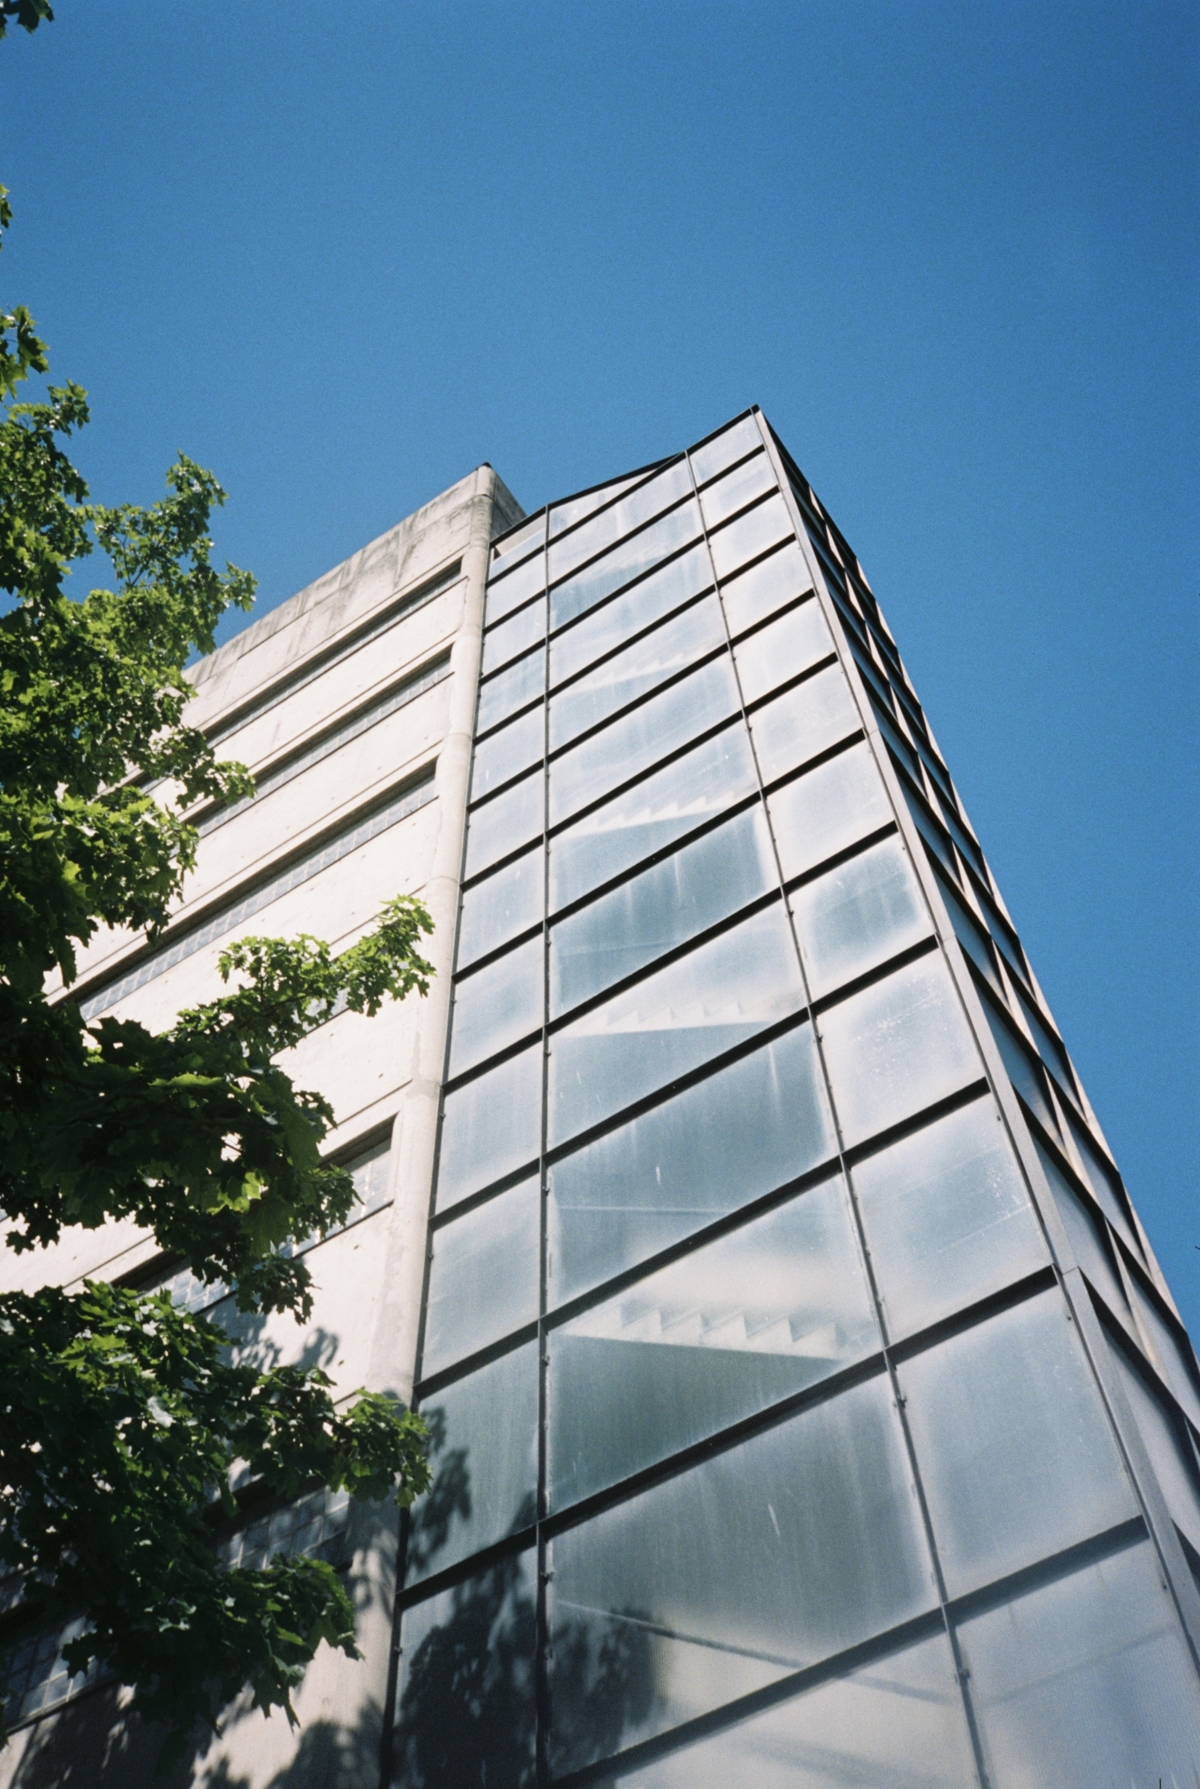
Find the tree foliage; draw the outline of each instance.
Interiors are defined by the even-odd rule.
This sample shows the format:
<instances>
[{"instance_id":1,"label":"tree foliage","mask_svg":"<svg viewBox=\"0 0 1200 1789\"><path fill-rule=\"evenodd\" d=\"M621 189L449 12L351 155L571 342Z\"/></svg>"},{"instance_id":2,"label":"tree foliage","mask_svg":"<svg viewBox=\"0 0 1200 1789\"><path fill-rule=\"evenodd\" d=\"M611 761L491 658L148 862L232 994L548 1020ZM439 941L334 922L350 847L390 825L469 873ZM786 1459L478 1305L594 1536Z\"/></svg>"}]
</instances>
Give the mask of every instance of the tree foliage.
<instances>
[{"instance_id":1,"label":"tree foliage","mask_svg":"<svg viewBox=\"0 0 1200 1789\"><path fill-rule=\"evenodd\" d=\"M16 402L21 382L47 371L47 354L26 311L0 312L0 586L10 599L0 619L0 1119L7 1246L19 1253L55 1243L66 1228L132 1218L204 1281L230 1284L243 1311L311 1312L309 1272L292 1245L342 1225L354 1201L351 1176L320 1156L335 1117L321 1096L295 1088L278 1057L340 1009L373 1015L384 1000L427 990L430 968L418 952L429 915L409 896L388 902L375 929L338 957L315 939L241 938L219 958L224 992L160 1032L112 1015L87 1024L72 994L82 951L103 925L157 938L195 860L197 833L186 817L198 802L235 802L254 790L243 766L219 761L203 732L186 724L188 656L210 650L221 614L252 603L250 574L211 564L210 513L225 497L212 475L181 455L167 474L167 496L148 508L94 504L64 445L89 419L85 393L77 385L49 386L40 401ZM379 1395L337 1407L322 1372L283 1367L264 1374L231 1363L222 1331L159 1295L91 1282L80 1289L0 1294L0 1565L25 1584L16 1619L86 1617L67 1661L76 1669L95 1659L135 1689L137 1706L181 1739L246 1685L264 1711L283 1706L321 1640L354 1653L352 1606L335 1572L318 1559L277 1558L261 1570L222 1569L218 1537L239 1512L229 1488L234 1468L268 1494L287 1498L311 1484L407 1503L429 1480L420 1420ZM98 548L109 558L114 587L68 596L70 568ZM30 30L47 6L3 7ZM0 227L10 217L0 188Z\"/></svg>"}]
</instances>

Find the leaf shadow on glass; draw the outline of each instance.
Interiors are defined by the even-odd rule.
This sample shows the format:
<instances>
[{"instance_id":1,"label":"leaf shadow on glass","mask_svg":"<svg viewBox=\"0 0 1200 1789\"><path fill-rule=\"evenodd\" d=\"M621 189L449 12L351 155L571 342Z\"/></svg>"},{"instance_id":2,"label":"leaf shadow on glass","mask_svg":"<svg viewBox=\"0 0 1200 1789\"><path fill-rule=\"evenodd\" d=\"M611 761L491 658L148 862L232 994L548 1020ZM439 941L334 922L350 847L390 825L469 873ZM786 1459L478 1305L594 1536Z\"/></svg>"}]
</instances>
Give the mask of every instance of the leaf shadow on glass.
<instances>
[{"instance_id":1,"label":"leaf shadow on glass","mask_svg":"<svg viewBox=\"0 0 1200 1789\"><path fill-rule=\"evenodd\" d=\"M535 1553L530 1550L499 1560L478 1575L406 1611L403 1633L403 1678L397 1713L393 1780L398 1789L527 1789L536 1779L536 1610ZM646 1722L656 1702L649 1631L635 1611L625 1611L626 1620L602 1614L557 1625L552 1661L553 1711L551 1750L555 1761L601 1757L617 1749ZM468 1521L472 1510L470 1467L465 1447L445 1448L446 1425L437 1410L430 1412L431 1457L440 1458L432 1489L411 1523L409 1565L423 1571L445 1544L456 1515ZM514 1531L533 1525L537 1505L531 1493L523 1499L512 1525Z\"/></svg>"}]
</instances>

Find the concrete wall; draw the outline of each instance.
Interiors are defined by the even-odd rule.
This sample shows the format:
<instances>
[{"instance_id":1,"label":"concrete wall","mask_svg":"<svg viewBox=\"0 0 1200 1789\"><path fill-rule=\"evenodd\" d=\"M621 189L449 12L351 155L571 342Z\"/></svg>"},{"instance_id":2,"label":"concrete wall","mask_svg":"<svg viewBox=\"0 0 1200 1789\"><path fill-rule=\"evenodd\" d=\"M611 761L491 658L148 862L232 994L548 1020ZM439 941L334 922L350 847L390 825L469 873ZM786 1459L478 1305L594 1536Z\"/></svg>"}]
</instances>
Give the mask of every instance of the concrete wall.
<instances>
[{"instance_id":1,"label":"concrete wall","mask_svg":"<svg viewBox=\"0 0 1200 1789\"><path fill-rule=\"evenodd\" d=\"M215 994L217 957L238 935L309 931L343 950L369 927L383 900L401 891L421 894L437 924L426 951L438 970L430 997L387 1006L373 1019L343 1013L288 1054L288 1073L330 1099L339 1118L329 1153L352 1156L359 1144L392 1136L386 1203L307 1253L316 1293L312 1320L243 1319L219 1304L243 1357L266 1365L299 1360L324 1366L342 1398L362 1384L408 1397L412 1383L439 1089L444 1052L488 545L523 513L490 467L483 466L226 644L190 672L198 693L187 719L218 733L221 753L264 775L448 653L449 674L206 833L167 940L254 889L395 788L433 768L432 800L114 1003L109 1010L162 1028L179 1008ZM229 1712L225 1736L199 1752L172 1781L245 1789L374 1784L391 1641L395 1511L357 1508L352 1513L349 1578L359 1612L360 1662L322 1651L297 1698L300 1729L239 1707ZM51 1784L130 1786L150 1780L157 1743L121 1714L123 1693L98 1689L17 1727L0 1757L0 1789L40 1789ZM130 1224L111 1224L30 1256L0 1255L0 1285L24 1287L154 1271L156 1244ZM85 998L146 957L142 939L106 931L83 953L77 990Z\"/></svg>"}]
</instances>

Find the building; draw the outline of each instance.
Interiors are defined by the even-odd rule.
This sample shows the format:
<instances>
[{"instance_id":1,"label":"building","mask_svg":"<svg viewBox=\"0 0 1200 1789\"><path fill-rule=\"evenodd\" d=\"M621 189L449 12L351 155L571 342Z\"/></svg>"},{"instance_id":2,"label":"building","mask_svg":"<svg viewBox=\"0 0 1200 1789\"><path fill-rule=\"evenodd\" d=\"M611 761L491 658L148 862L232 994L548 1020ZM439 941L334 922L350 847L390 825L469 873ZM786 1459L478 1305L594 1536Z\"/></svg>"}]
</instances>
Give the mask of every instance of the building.
<instances>
[{"instance_id":1,"label":"building","mask_svg":"<svg viewBox=\"0 0 1200 1789\"><path fill-rule=\"evenodd\" d=\"M361 1178L361 1216L312 1253L320 1295L311 1332L274 1319L238 1334L243 1347L327 1360L340 1388L391 1385L429 1415L438 1478L410 1520L320 1503L275 1512L238 1542L239 1555L318 1544L347 1565L362 1607L363 1662L318 1658L300 1702L304 1731L242 1717L183 1780L279 1788L320 1783L437 1789L556 1784L631 1789L1027 1789L1200 1783L1200 1373L1166 1286L856 558L757 409L694 448L525 518L486 466L200 666L198 717L261 775L253 804L207 817L199 869L171 933L152 955L132 939L97 943L85 970L87 999L153 1020L202 995L232 928L314 931L348 944L397 888L421 888L437 917L435 993L368 1021L343 1014L296 1051L296 1077L327 1092L344 1121L333 1145ZM106 1781L138 1781L111 1691L56 1680L47 1640L3 1781L30 1786L93 1732L111 1749ZM113 1234L98 1255L55 1262L56 1273L154 1274L150 1243Z\"/></svg>"}]
</instances>

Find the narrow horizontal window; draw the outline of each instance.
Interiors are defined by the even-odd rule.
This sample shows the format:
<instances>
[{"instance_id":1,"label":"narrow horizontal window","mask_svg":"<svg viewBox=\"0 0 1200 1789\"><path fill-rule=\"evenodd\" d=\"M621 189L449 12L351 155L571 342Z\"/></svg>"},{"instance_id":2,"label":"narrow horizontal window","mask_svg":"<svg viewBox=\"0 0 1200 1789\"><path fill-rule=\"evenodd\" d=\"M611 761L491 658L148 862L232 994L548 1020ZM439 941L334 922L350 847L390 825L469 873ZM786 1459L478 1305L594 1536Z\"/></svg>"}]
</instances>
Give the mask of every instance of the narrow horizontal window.
<instances>
[{"instance_id":1,"label":"narrow horizontal window","mask_svg":"<svg viewBox=\"0 0 1200 1789\"><path fill-rule=\"evenodd\" d=\"M402 820L435 798L433 770L376 810L241 897L220 908L215 914L155 953L131 971L108 982L81 1003L81 1013L86 1021L108 1010L130 994L241 924L247 919Z\"/></svg>"}]
</instances>

